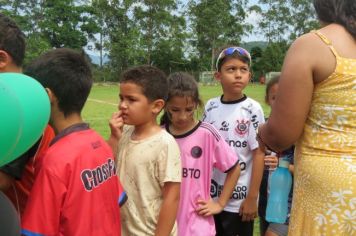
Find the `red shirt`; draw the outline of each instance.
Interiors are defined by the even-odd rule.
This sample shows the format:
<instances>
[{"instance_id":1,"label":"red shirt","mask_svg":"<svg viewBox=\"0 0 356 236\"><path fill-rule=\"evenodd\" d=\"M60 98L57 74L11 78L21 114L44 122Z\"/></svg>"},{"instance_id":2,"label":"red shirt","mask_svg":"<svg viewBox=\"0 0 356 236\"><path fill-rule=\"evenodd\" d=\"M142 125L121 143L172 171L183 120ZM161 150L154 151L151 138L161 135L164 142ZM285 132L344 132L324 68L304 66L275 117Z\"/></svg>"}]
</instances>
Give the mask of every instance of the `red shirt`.
<instances>
[{"instance_id":1,"label":"red shirt","mask_svg":"<svg viewBox=\"0 0 356 236\"><path fill-rule=\"evenodd\" d=\"M119 199L125 200L126 194L120 188L120 184L116 175L116 171L112 152L110 147L106 143L96 132L88 128L87 124L78 124L66 129L56 136L43 159L43 161L37 176L23 217L22 228L22 234L27 235L68 235L72 236L79 235L93 235L97 236L106 235L121 235L121 230L119 208Z\"/></svg>"},{"instance_id":2,"label":"red shirt","mask_svg":"<svg viewBox=\"0 0 356 236\"><path fill-rule=\"evenodd\" d=\"M24 169L20 180L15 181L13 185L5 192L9 199L11 200L15 207L19 212L21 216L22 216L26 206L27 200L33 185L35 177L35 167L39 159L43 156L45 152L48 148L51 141L54 137L54 132L52 128L48 125L45 130L41 138L41 140L34 156L29 159L26 164Z\"/></svg>"}]
</instances>

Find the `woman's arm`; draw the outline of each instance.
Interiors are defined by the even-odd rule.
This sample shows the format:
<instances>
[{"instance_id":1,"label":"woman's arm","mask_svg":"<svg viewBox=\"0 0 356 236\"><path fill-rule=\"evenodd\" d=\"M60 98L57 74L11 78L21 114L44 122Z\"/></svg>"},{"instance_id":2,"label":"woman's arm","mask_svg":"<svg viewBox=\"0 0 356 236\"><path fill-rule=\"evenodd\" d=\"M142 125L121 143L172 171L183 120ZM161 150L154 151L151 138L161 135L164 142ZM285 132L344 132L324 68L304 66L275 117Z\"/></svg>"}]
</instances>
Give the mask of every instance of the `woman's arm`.
<instances>
[{"instance_id":1,"label":"woman's arm","mask_svg":"<svg viewBox=\"0 0 356 236\"><path fill-rule=\"evenodd\" d=\"M296 142L301 135L303 131L304 124L308 115L311 103L314 86L313 75L313 66L316 60L313 54L313 43L310 43L310 39L315 41L315 35L309 35L305 37L297 39L292 45L288 51L284 62L280 78L278 91L276 100L272 108L271 114L267 122L259 128L259 136L266 145L276 151L281 151L287 148Z\"/></svg>"},{"instance_id":2,"label":"woman's arm","mask_svg":"<svg viewBox=\"0 0 356 236\"><path fill-rule=\"evenodd\" d=\"M291 174L294 175L294 164L289 164L289 167L288 168Z\"/></svg>"}]
</instances>

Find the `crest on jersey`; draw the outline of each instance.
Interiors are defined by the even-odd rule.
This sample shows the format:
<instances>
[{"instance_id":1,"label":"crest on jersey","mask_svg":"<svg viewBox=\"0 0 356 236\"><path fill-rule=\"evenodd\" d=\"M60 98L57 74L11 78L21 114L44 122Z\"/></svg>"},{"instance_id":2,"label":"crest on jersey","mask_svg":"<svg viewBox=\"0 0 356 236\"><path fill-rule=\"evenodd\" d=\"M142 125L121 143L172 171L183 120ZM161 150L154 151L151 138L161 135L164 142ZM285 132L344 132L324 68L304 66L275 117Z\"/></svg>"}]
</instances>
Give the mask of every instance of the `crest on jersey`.
<instances>
[{"instance_id":1,"label":"crest on jersey","mask_svg":"<svg viewBox=\"0 0 356 236\"><path fill-rule=\"evenodd\" d=\"M194 146L191 150L191 156L194 158L200 158L202 154L202 152L203 152L201 147L197 146Z\"/></svg>"},{"instance_id":2,"label":"crest on jersey","mask_svg":"<svg viewBox=\"0 0 356 236\"><path fill-rule=\"evenodd\" d=\"M245 119L241 120L236 120L237 124L235 130L235 131L238 135L242 137L243 135L244 137L247 132L248 132L249 126L250 121L248 120L244 120Z\"/></svg>"}]
</instances>

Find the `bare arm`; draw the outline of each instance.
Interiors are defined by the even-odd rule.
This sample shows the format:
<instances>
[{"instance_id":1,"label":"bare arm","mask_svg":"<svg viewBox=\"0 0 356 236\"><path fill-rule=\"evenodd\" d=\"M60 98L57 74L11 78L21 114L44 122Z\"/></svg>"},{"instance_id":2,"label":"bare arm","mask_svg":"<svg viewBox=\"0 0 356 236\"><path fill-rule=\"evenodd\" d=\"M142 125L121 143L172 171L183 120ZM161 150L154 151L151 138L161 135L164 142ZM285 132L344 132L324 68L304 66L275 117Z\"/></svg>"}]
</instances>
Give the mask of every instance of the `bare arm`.
<instances>
[{"instance_id":1,"label":"bare arm","mask_svg":"<svg viewBox=\"0 0 356 236\"><path fill-rule=\"evenodd\" d=\"M250 184L249 191L246 198L242 203L240 207L240 215L242 215L242 220L245 221L250 221L254 219L257 215L257 202L259 191L260 185L262 178L264 166L264 152L262 152L260 148L255 148L257 149L253 150L252 171Z\"/></svg>"},{"instance_id":2,"label":"bare arm","mask_svg":"<svg viewBox=\"0 0 356 236\"><path fill-rule=\"evenodd\" d=\"M163 200L159 215L157 226L155 233L155 236L169 236L173 228L176 219L179 203L180 187L180 183L174 182L167 182L164 184L163 191Z\"/></svg>"},{"instance_id":3,"label":"bare arm","mask_svg":"<svg viewBox=\"0 0 356 236\"><path fill-rule=\"evenodd\" d=\"M8 189L12 184L15 180L14 178L5 173L1 171L0 172L0 191L4 191Z\"/></svg>"},{"instance_id":4,"label":"bare arm","mask_svg":"<svg viewBox=\"0 0 356 236\"><path fill-rule=\"evenodd\" d=\"M220 196L217 201L222 207L223 209L229 200L235 187L241 171L240 166L239 164L236 164L236 166L228 172L225 180L222 192Z\"/></svg>"},{"instance_id":5,"label":"bare arm","mask_svg":"<svg viewBox=\"0 0 356 236\"><path fill-rule=\"evenodd\" d=\"M296 40L289 49L283 65L277 98L274 105L273 105L271 114L267 122L260 127L259 134L264 143L265 143L274 150L281 151L295 143L302 133L303 129L310 107L314 85L313 78L313 64L315 63L315 59L311 52L315 50L314 45L308 42L312 36L308 36L308 37Z\"/></svg>"},{"instance_id":6,"label":"bare arm","mask_svg":"<svg viewBox=\"0 0 356 236\"><path fill-rule=\"evenodd\" d=\"M294 175L294 165L292 164L290 164L288 168L292 175Z\"/></svg>"},{"instance_id":7,"label":"bare arm","mask_svg":"<svg viewBox=\"0 0 356 236\"><path fill-rule=\"evenodd\" d=\"M207 200L198 200L198 204L201 206L197 209L197 211L199 215L208 216L219 213L223 210L230 198L235 187L241 171L240 166L239 164L235 164L237 165L233 168L227 173L222 192L220 196L216 202L212 199Z\"/></svg>"}]
</instances>

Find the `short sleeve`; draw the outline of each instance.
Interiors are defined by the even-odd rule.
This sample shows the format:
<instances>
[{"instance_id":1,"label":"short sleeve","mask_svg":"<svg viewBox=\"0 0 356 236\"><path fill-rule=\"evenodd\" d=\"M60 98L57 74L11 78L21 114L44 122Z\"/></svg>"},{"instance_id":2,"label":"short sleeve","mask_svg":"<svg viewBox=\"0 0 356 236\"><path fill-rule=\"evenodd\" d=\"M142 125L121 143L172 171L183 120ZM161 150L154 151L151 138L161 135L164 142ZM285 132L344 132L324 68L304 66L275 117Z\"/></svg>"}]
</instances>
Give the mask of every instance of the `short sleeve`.
<instances>
[{"instance_id":1,"label":"short sleeve","mask_svg":"<svg viewBox=\"0 0 356 236\"><path fill-rule=\"evenodd\" d=\"M257 149L259 145L257 140L256 139L256 131L259 125L263 124L265 122L264 115L263 111L260 105L259 106L258 102L252 111L249 127L248 143L251 150Z\"/></svg>"},{"instance_id":2,"label":"short sleeve","mask_svg":"<svg viewBox=\"0 0 356 236\"><path fill-rule=\"evenodd\" d=\"M161 187L163 187L165 182L181 182L181 163L179 147L175 140L174 139L171 135L167 133L166 135L167 139L160 153L158 160L158 176Z\"/></svg>"},{"instance_id":3,"label":"short sleeve","mask_svg":"<svg viewBox=\"0 0 356 236\"><path fill-rule=\"evenodd\" d=\"M204 112L202 116L202 121L204 121L208 123L210 123L211 119L210 121L210 115L208 111L210 106L210 104L209 106L211 100L209 100L205 105Z\"/></svg>"},{"instance_id":4,"label":"short sleeve","mask_svg":"<svg viewBox=\"0 0 356 236\"><path fill-rule=\"evenodd\" d=\"M119 189L119 198L118 203L120 207L124 205L128 198L128 197L120 181L118 181Z\"/></svg>"},{"instance_id":5,"label":"short sleeve","mask_svg":"<svg viewBox=\"0 0 356 236\"><path fill-rule=\"evenodd\" d=\"M66 191L65 186L62 181L43 166L38 175L36 179L30 195L22 221L22 235L56 235L59 233L60 213L63 202L65 197Z\"/></svg>"},{"instance_id":6,"label":"short sleeve","mask_svg":"<svg viewBox=\"0 0 356 236\"><path fill-rule=\"evenodd\" d=\"M227 172L233 168L236 164L238 164L239 160L233 149L228 145L225 141L218 133L218 131L216 131L218 136L217 136L215 145L214 158L214 167L218 168L221 172Z\"/></svg>"}]
</instances>

